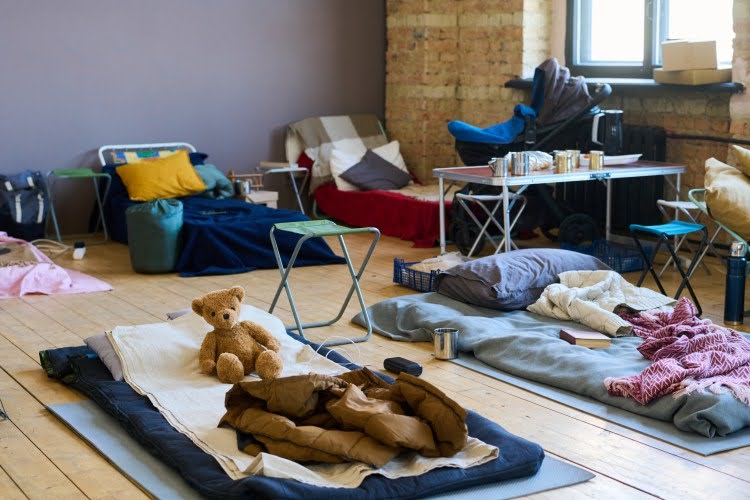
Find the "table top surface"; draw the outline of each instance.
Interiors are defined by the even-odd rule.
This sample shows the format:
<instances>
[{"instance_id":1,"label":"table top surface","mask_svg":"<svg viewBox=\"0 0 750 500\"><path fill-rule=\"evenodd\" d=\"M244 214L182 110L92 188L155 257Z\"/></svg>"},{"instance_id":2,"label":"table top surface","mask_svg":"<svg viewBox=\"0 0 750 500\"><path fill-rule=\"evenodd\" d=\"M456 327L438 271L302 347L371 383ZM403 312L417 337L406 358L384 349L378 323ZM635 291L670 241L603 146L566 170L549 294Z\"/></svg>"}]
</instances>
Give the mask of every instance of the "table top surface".
<instances>
[{"instance_id":1,"label":"table top surface","mask_svg":"<svg viewBox=\"0 0 750 500\"><path fill-rule=\"evenodd\" d=\"M541 183L557 183L590 180L624 178L679 174L684 172L686 167L682 165L670 163L643 161L620 165L611 165L598 170L591 170L585 166L568 173L558 173L552 168L532 172L530 175L522 176L494 177L489 166L477 166L438 168L433 170L433 177L491 185L504 186L521 185Z\"/></svg>"}]
</instances>

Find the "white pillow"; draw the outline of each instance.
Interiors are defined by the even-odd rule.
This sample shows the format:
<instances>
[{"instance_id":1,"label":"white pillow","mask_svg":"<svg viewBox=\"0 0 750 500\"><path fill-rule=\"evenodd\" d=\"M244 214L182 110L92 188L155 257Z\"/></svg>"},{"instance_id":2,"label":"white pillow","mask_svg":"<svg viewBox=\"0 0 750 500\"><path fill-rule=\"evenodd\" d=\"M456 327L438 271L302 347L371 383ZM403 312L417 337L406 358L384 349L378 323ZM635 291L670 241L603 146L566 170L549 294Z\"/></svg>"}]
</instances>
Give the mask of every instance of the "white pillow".
<instances>
[{"instance_id":1,"label":"white pillow","mask_svg":"<svg viewBox=\"0 0 750 500\"><path fill-rule=\"evenodd\" d=\"M404 160L400 152L400 146L399 141L395 140L376 148L373 148L372 151L404 172L409 173Z\"/></svg>"},{"instance_id":2,"label":"white pillow","mask_svg":"<svg viewBox=\"0 0 750 500\"><path fill-rule=\"evenodd\" d=\"M347 152L337 149L332 149L330 156L330 165L331 173L338 189L342 191L359 191L359 188L340 178L340 175L353 166L360 162L364 154L364 150L362 153L353 153Z\"/></svg>"}]
</instances>

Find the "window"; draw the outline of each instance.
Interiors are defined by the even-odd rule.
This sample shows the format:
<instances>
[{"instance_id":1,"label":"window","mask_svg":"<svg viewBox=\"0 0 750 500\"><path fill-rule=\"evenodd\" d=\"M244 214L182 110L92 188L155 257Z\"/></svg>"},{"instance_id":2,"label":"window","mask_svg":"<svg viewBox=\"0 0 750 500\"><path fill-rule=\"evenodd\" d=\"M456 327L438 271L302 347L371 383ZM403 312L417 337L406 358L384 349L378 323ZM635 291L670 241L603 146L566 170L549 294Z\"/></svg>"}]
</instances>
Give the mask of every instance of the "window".
<instances>
[{"instance_id":1,"label":"window","mask_svg":"<svg viewBox=\"0 0 750 500\"><path fill-rule=\"evenodd\" d=\"M596 77L652 78L653 67L661 66L661 42L668 39L684 38L697 39L716 39L719 63L731 65L733 33L731 0L567 0L566 61L573 74Z\"/></svg>"}]
</instances>

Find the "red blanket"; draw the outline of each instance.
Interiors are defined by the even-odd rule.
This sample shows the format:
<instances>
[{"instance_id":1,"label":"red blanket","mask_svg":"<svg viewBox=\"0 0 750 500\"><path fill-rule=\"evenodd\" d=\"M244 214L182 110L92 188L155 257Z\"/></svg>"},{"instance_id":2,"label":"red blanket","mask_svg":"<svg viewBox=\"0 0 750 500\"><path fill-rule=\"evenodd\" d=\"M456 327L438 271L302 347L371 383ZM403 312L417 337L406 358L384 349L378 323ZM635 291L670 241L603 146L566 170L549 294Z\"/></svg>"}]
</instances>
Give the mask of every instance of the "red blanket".
<instances>
[{"instance_id":1,"label":"red blanket","mask_svg":"<svg viewBox=\"0 0 750 500\"><path fill-rule=\"evenodd\" d=\"M439 238L439 202L417 200L398 193L386 191L340 191L332 184L326 184L315 190L314 197L321 210L332 217L348 225L363 227L373 226L378 228L382 234L412 241L417 248L426 248L433 247ZM449 225L450 203L446 203L446 229Z\"/></svg>"},{"instance_id":2,"label":"red blanket","mask_svg":"<svg viewBox=\"0 0 750 500\"><path fill-rule=\"evenodd\" d=\"M659 397L672 393L676 396L706 389L716 393L731 391L738 400L750 406L750 342L737 332L698 318L694 304L684 297L679 300L673 312L641 313L621 313L622 317L634 325L634 334L645 340L638 348L644 357L654 362L640 374L617 379L608 377L604 382L610 395L630 397L644 405Z\"/></svg>"}]
</instances>

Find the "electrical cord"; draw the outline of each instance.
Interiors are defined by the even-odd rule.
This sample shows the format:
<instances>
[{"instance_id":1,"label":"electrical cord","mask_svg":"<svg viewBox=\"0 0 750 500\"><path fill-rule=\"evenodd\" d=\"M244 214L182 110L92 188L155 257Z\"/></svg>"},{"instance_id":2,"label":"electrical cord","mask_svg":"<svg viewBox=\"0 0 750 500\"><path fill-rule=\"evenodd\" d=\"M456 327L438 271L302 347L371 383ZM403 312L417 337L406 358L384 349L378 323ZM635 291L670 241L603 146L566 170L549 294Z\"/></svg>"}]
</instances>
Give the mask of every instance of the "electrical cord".
<instances>
[{"instance_id":1,"label":"electrical cord","mask_svg":"<svg viewBox=\"0 0 750 500\"><path fill-rule=\"evenodd\" d=\"M46 239L37 239L30 242L34 246L46 254L50 256L50 258L55 259L69 250L73 248L71 245L67 245L58 241Z\"/></svg>"}]
</instances>

